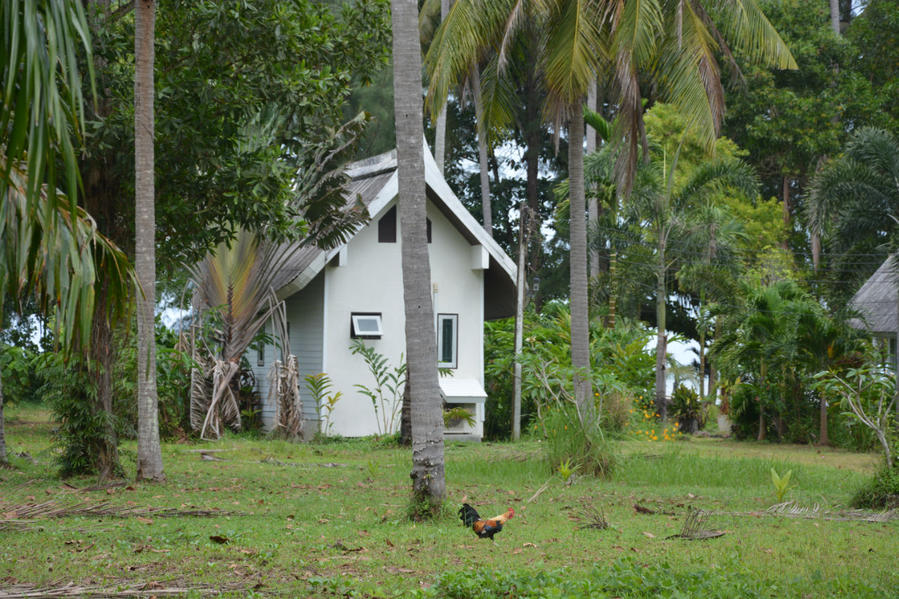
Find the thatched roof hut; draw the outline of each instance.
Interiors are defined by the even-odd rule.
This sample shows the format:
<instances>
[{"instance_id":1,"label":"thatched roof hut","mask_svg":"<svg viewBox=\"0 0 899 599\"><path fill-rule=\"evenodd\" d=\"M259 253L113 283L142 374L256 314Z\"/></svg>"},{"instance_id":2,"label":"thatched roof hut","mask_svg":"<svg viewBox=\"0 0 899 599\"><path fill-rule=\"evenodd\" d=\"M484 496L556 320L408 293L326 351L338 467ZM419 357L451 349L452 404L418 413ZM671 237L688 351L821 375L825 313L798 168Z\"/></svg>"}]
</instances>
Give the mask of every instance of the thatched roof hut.
<instances>
[{"instance_id":1,"label":"thatched roof hut","mask_svg":"<svg viewBox=\"0 0 899 599\"><path fill-rule=\"evenodd\" d=\"M895 255L890 255L856 293L850 301L849 306L858 312L858 318L852 318L849 322L854 328L866 330L877 336L890 337L895 337L899 318L899 296L897 296L897 284L899 284L899 265Z\"/></svg>"}]
</instances>

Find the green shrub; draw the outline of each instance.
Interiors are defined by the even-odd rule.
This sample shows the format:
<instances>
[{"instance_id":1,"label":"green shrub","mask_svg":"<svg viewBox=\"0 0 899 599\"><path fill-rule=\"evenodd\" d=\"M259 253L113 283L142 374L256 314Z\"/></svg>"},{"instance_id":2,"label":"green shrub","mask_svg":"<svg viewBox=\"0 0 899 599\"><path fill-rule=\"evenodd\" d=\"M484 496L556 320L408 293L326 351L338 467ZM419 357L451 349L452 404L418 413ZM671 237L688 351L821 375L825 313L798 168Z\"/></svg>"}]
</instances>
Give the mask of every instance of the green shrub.
<instances>
[{"instance_id":1,"label":"green shrub","mask_svg":"<svg viewBox=\"0 0 899 599\"><path fill-rule=\"evenodd\" d=\"M157 317L155 329L157 366L156 375L160 437L164 439L181 437L189 430L190 372L193 362L188 350L176 331L164 326ZM122 437L136 438L137 424L136 382L137 378L137 342L135 333L124 338L118 335L118 343L121 348L115 367L114 385L115 389L114 410L119 424L118 432Z\"/></svg>"},{"instance_id":2,"label":"green shrub","mask_svg":"<svg viewBox=\"0 0 899 599\"><path fill-rule=\"evenodd\" d=\"M542 425L545 437L544 449L551 472L557 472L563 464L579 472L601 477L610 477L616 464L616 456L611 444L604 438L601 428L595 425L582 426L574 406L561 405L552 407L544 412Z\"/></svg>"},{"instance_id":3,"label":"green shrub","mask_svg":"<svg viewBox=\"0 0 899 599\"><path fill-rule=\"evenodd\" d=\"M39 402L41 397L39 390L43 382L42 372L37 362L38 353L34 350L10 345L0 344L0 372L2 372L3 397L5 402Z\"/></svg>"},{"instance_id":4,"label":"green shrub","mask_svg":"<svg viewBox=\"0 0 899 599\"><path fill-rule=\"evenodd\" d=\"M899 468L888 468L884 465L865 486L858 491L852 501L854 507L870 509L892 509L899 508Z\"/></svg>"},{"instance_id":5,"label":"green shrub","mask_svg":"<svg viewBox=\"0 0 899 599\"><path fill-rule=\"evenodd\" d=\"M703 429L705 425L707 417L707 411L701 399L696 391L688 386L680 385L673 391L670 409L671 416L676 419L679 424L681 432L691 434Z\"/></svg>"},{"instance_id":6,"label":"green shrub","mask_svg":"<svg viewBox=\"0 0 899 599\"><path fill-rule=\"evenodd\" d=\"M604 395L601 417L601 421L604 429L610 432L623 432L628 426L630 421L634 403L633 398L629 393L621 391L614 391Z\"/></svg>"},{"instance_id":7,"label":"green shrub","mask_svg":"<svg viewBox=\"0 0 899 599\"><path fill-rule=\"evenodd\" d=\"M45 377L42 393L53 413L57 426L54 432L54 443L59 449L56 459L61 477L90 474L98 472L100 455L116 441L111 438L111 430L121 428L121 424L115 416L99 409L96 388L86 367L76 360L66 365L57 354L44 353L40 361ZM113 422L113 427L108 426L110 418Z\"/></svg>"}]
</instances>

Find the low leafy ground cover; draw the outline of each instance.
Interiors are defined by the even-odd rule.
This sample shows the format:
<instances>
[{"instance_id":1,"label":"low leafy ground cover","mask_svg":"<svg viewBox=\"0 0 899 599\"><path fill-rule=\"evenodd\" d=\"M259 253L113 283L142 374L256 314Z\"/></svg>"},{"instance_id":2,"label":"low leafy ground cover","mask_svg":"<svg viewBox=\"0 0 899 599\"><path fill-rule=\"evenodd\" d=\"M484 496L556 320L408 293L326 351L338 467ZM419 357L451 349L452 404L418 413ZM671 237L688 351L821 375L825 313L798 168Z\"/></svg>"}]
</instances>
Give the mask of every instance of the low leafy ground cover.
<instances>
[{"instance_id":1,"label":"low leafy ground cover","mask_svg":"<svg viewBox=\"0 0 899 599\"><path fill-rule=\"evenodd\" d=\"M0 593L68 588L82 592L145 591L147 595L177 592L199 596L214 590L230 595L481 597L755 597L892 596L899 584L895 563L899 520L871 522L844 507L876 465L876 457L807 447L736 443L714 439L658 443L639 441L619 442L621 457L612 481L575 477L571 485L549 472L537 440L514 444L448 445L446 453L449 498L445 515L433 522L411 523L406 517L410 450L371 440L306 445L231 437L217 443L163 445L167 482L96 488L94 479L56 479L47 413L22 406L7 411L7 433L14 469L0 470ZM454 512L464 500L490 516L512 505L518 513L492 543L463 528ZM718 538L690 540L679 537L690 510L703 510L706 529L724 532ZM765 510L777 502L769 470L793 471L786 498L796 504L772 515ZM133 473L134 445L124 445L123 460Z\"/></svg>"}]
</instances>

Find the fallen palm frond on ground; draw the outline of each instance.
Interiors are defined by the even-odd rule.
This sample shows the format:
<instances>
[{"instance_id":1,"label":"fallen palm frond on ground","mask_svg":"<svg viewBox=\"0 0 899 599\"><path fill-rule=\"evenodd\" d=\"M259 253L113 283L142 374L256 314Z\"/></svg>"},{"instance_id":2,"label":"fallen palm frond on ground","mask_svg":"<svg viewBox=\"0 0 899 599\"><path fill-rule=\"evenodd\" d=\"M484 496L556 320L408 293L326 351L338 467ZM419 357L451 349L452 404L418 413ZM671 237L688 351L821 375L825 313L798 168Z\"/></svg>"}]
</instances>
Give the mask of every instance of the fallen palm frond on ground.
<instances>
[{"instance_id":1,"label":"fallen palm frond on ground","mask_svg":"<svg viewBox=\"0 0 899 599\"><path fill-rule=\"evenodd\" d=\"M247 589L231 585L227 588L214 588L206 585L196 586L165 586L162 582L151 581L151 582L122 585L118 584L113 587L104 587L97 585L82 586L71 583L58 587L36 587L32 585L13 585L0 589L0 599L52 598L57 597L99 597L108 598L131 597L142 597L183 596L188 594L217 595L223 592L233 592Z\"/></svg>"},{"instance_id":2,"label":"fallen palm frond on ground","mask_svg":"<svg viewBox=\"0 0 899 599\"><path fill-rule=\"evenodd\" d=\"M591 529L604 530L609 528L610 524L603 508L584 500L578 509L571 512L569 518L574 521L580 523L577 529Z\"/></svg>"},{"instance_id":3,"label":"fallen palm frond on ground","mask_svg":"<svg viewBox=\"0 0 899 599\"><path fill-rule=\"evenodd\" d=\"M764 515L808 519L817 519L833 521L853 521L877 523L881 523L899 519L899 508L882 512L876 512L858 509L848 510L822 510L817 504L813 506L802 506L793 501L773 505L764 511L734 512L716 511L711 513L716 515L760 517Z\"/></svg>"},{"instance_id":4,"label":"fallen palm frond on ground","mask_svg":"<svg viewBox=\"0 0 899 599\"><path fill-rule=\"evenodd\" d=\"M715 538L723 536L726 532L719 530L706 529L705 525L710 513L699 509L690 508L684 522L681 533L667 537L668 538L680 538L690 540L695 540Z\"/></svg>"},{"instance_id":5,"label":"fallen palm frond on ground","mask_svg":"<svg viewBox=\"0 0 899 599\"><path fill-rule=\"evenodd\" d=\"M29 528L35 520L60 518L76 516L117 517L145 517L151 515L155 517L210 517L244 515L237 512L229 512L216 509L189 509L142 507L115 505L109 502L59 504L55 500L37 503L29 503L17 505L0 502L0 530Z\"/></svg>"}]
</instances>

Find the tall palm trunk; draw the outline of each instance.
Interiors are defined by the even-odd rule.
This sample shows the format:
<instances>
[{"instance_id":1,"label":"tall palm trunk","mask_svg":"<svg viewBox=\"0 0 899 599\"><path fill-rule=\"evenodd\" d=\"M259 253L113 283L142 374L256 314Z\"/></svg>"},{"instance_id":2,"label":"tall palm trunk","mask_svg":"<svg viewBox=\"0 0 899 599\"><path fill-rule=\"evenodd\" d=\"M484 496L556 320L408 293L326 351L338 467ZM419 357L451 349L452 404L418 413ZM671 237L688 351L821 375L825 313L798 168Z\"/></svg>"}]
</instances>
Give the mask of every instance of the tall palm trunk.
<instances>
[{"instance_id":1,"label":"tall palm trunk","mask_svg":"<svg viewBox=\"0 0 899 599\"><path fill-rule=\"evenodd\" d=\"M531 71L527 76L526 104L525 108L527 119L525 134L527 146L525 151L526 173L526 194L520 203L519 244L516 283L516 305L514 343L514 350L515 363L513 367L513 410L512 437L517 440L520 436L520 424L522 381L521 366L519 359L522 349L524 312L527 275L528 252L530 240L530 226L524 226L528 218L536 218L536 206L539 200L537 187L540 129L537 114L537 103L536 82Z\"/></svg>"},{"instance_id":2,"label":"tall palm trunk","mask_svg":"<svg viewBox=\"0 0 899 599\"><path fill-rule=\"evenodd\" d=\"M439 112L435 126L434 156L440 173L444 174L445 152L446 122L447 119L446 106L445 102ZM445 19L449 11L451 0L441 0L441 22Z\"/></svg>"},{"instance_id":3,"label":"tall palm trunk","mask_svg":"<svg viewBox=\"0 0 899 599\"><path fill-rule=\"evenodd\" d=\"M589 273L591 278L599 277L600 272L600 266L599 253L594 244L590 244L589 257ZM597 226L599 215L599 204L595 192L590 197L588 204L588 222L590 226ZM596 151L597 145L597 137L596 130L592 127L588 125L586 128L586 154L588 155ZM597 108L597 84L594 79L588 87L587 100L587 107L591 110L595 112Z\"/></svg>"},{"instance_id":4,"label":"tall palm trunk","mask_svg":"<svg viewBox=\"0 0 899 599\"><path fill-rule=\"evenodd\" d=\"M489 168L486 132L486 127L484 123L484 113L480 82L480 75L477 67L473 67L471 73L471 82L478 129L477 137L478 141L479 169L482 205L483 227L490 237L493 237L492 226L492 207L488 174ZM498 179L495 183L499 183Z\"/></svg>"},{"instance_id":5,"label":"tall palm trunk","mask_svg":"<svg viewBox=\"0 0 899 599\"><path fill-rule=\"evenodd\" d=\"M155 297L155 236L154 133L154 57L155 0L138 0L135 5L135 74L134 85L135 119L135 269L142 291L137 298L138 347L137 351L138 436L137 479L164 480L159 437L154 315Z\"/></svg>"},{"instance_id":6,"label":"tall palm trunk","mask_svg":"<svg viewBox=\"0 0 899 599\"><path fill-rule=\"evenodd\" d=\"M667 293L666 280L667 270L665 266L666 258L666 240L664 236L660 235L658 247L658 257L656 291L657 341L656 348L655 385L655 408L663 422L667 421L666 379L665 366L665 358L667 350L666 319L666 297Z\"/></svg>"},{"instance_id":7,"label":"tall palm trunk","mask_svg":"<svg viewBox=\"0 0 899 599\"><path fill-rule=\"evenodd\" d=\"M839 0L829 0L830 17L831 25L832 30L838 35L840 34L840 17Z\"/></svg>"},{"instance_id":8,"label":"tall palm trunk","mask_svg":"<svg viewBox=\"0 0 899 599\"><path fill-rule=\"evenodd\" d=\"M570 226L570 295L571 317L571 358L574 371L574 394L582 422L591 422L594 415L590 373L587 262L587 254L583 151L584 121L581 112L581 103L577 102L571 108L571 118L569 125Z\"/></svg>"},{"instance_id":9,"label":"tall palm trunk","mask_svg":"<svg viewBox=\"0 0 899 599\"><path fill-rule=\"evenodd\" d=\"M525 275L526 267L527 245L529 224L528 211L524 197L520 204L518 257L516 279L516 303L514 341L513 396L512 438L517 441L520 437L521 403L522 381L522 366L519 360L522 351L526 280Z\"/></svg>"},{"instance_id":10,"label":"tall palm trunk","mask_svg":"<svg viewBox=\"0 0 899 599\"><path fill-rule=\"evenodd\" d=\"M411 387L411 406L413 461L411 476L413 483L413 503L434 512L442 503L446 495L442 409L438 381L436 343L426 231L426 209L424 172L420 51L416 0L392 0L395 117L396 123L399 216L402 238L401 248L405 315L406 350L408 364L408 380Z\"/></svg>"},{"instance_id":11,"label":"tall palm trunk","mask_svg":"<svg viewBox=\"0 0 899 599\"><path fill-rule=\"evenodd\" d=\"M2 387L2 373L0 373L0 465L4 465L8 464L8 459L5 438L5 427L3 403L4 401Z\"/></svg>"},{"instance_id":12,"label":"tall palm trunk","mask_svg":"<svg viewBox=\"0 0 899 599\"><path fill-rule=\"evenodd\" d=\"M759 418L758 427L757 440L762 441L766 439L766 427L767 429L764 413L764 402L761 396L758 399ZM760 364L760 387L763 392L767 393L766 381L767 367L766 361L763 359Z\"/></svg>"}]
</instances>

